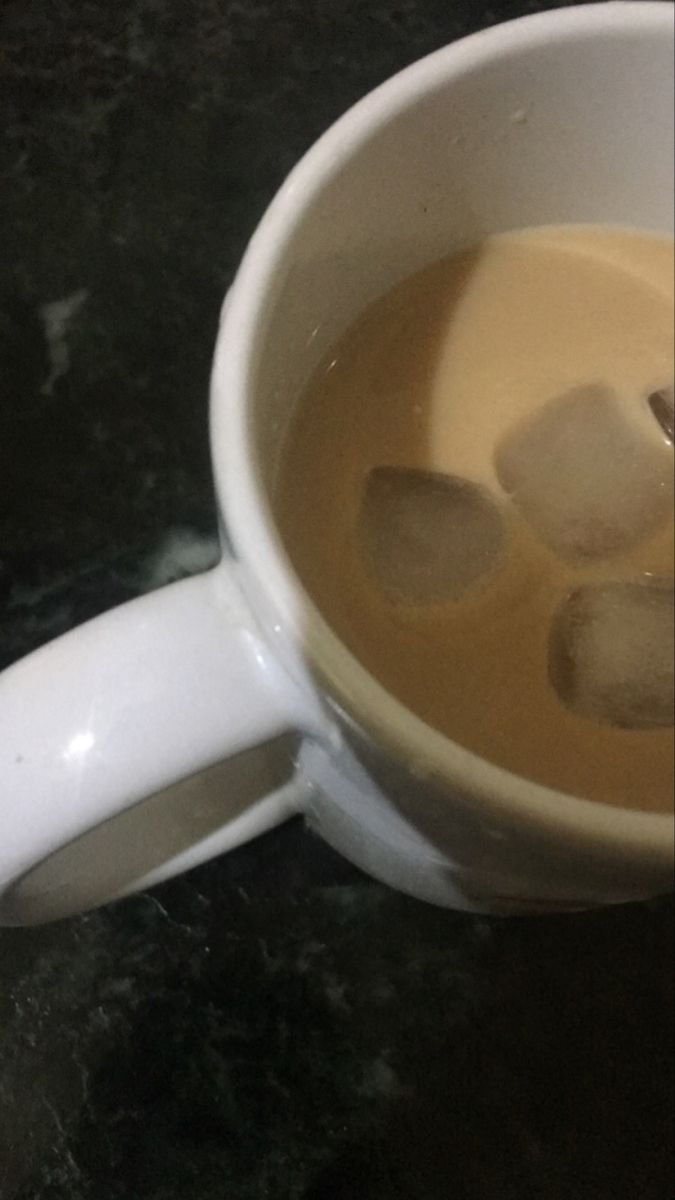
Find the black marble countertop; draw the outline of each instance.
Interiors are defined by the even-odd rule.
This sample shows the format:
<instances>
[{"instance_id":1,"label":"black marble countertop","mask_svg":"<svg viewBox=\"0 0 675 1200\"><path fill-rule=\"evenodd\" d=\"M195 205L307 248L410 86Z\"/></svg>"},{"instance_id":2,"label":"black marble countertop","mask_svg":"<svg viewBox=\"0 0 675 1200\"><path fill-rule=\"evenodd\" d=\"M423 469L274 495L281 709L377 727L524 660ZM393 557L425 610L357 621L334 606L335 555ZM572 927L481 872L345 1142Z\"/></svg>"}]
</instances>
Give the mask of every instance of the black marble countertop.
<instances>
[{"instance_id":1,"label":"black marble countertop","mask_svg":"<svg viewBox=\"0 0 675 1200\"><path fill-rule=\"evenodd\" d=\"M0 930L0 1200L624 1200L664 1200L672 1194L672 909L669 901L572 917L501 921L451 914L408 900L365 878L313 839L298 822L171 884L102 911L38 930ZM214 509L207 444L207 379L219 305L250 231L288 168L334 116L396 69L464 32L544 5L422 0L1 0L0 87L3 121L0 149L0 668L88 616L215 559Z\"/></svg>"}]
</instances>

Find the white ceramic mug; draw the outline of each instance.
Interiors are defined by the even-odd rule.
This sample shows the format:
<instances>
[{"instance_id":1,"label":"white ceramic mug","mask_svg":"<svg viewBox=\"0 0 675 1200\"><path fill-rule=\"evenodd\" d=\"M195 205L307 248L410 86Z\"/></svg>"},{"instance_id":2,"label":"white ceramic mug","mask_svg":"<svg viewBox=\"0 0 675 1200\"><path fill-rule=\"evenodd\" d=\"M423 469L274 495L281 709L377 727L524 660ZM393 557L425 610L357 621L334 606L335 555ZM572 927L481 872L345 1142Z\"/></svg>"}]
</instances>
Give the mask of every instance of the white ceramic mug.
<instances>
[{"instance_id":1,"label":"white ceramic mug","mask_svg":"<svg viewBox=\"0 0 675 1200\"><path fill-rule=\"evenodd\" d=\"M671 887L673 866L673 819L665 816L614 808L556 793L488 764L428 727L384 690L337 639L308 599L278 539L270 493L282 435L300 390L327 347L372 298L421 265L497 231L543 223L610 222L668 231L673 220L673 5L642 2L586 5L515 21L451 45L408 69L361 102L322 138L286 181L255 234L224 308L212 379L212 446L223 531L223 561L213 570L116 609L33 654L0 676L0 924L44 921L148 886L268 830L298 811L331 844L366 871L421 898L461 908L501 912L580 907L649 896Z\"/></svg>"}]
</instances>

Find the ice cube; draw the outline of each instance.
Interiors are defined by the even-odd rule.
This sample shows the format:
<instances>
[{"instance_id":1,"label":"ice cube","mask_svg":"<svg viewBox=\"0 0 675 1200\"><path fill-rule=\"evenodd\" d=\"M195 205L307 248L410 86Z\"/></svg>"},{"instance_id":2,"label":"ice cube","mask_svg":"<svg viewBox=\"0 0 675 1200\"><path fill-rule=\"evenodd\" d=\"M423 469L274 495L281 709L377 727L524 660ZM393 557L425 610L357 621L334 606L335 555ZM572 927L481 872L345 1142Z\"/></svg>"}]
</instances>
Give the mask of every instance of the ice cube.
<instances>
[{"instance_id":1,"label":"ice cube","mask_svg":"<svg viewBox=\"0 0 675 1200\"><path fill-rule=\"evenodd\" d=\"M673 726L674 692L674 591L672 581L647 579L637 582L616 582L582 587L572 593L558 611L552 625L549 646L549 678L563 702L576 713L616 726L632 729L650 729Z\"/></svg>"},{"instance_id":2,"label":"ice cube","mask_svg":"<svg viewBox=\"0 0 675 1200\"><path fill-rule=\"evenodd\" d=\"M384 466L372 470L367 478L360 514L361 543L369 571L384 593L392 600L420 604L458 598L482 577L496 569L503 555L505 539L503 520L497 505L485 489L458 477L421 469Z\"/></svg>"},{"instance_id":3,"label":"ice cube","mask_svg":"<svg viewBox=\"0 0 675 1200\"><path fill-rule=\"evenodd\" d=\"M631 546L666 520L673 498L672 459L663 440L652 436L648 423L643 426L612 389L599 384L578 387L551 401L508 433L496 450L495 465L500 483L544 542L561 557L574 562L603 558Z\"/></svg>"},{"instance_id":4,"label":"ice cube","mask_svg":"<svg viewBox=\"0 0 675 1200\"><path fill-rule=\"evenodd\" d=\"M675 390L672 385L658 390L650 394L648 401L650 408L660 427L667 441L672 445L674 440L675 418Z\"/></svg>"}]
</instances>

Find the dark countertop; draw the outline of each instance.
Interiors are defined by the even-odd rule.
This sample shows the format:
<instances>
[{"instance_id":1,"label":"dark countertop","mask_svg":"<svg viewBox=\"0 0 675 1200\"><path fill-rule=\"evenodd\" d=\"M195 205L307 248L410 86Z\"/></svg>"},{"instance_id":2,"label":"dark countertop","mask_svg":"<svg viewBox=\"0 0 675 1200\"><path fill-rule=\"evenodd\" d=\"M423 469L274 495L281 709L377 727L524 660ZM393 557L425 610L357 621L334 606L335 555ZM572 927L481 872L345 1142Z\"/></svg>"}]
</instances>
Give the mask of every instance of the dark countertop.
<instances>
[{"instance_id":1,"label":"dark countertop","mask_svg":"<svg viewBox=\"0 0 675 1200\"><path fill-rule=\"evenodd\" d=\"M0 1200L624 1200L667 1200L672 1187L672 906L669 901L566 918L496 921L433 910L366 879L312 838L298 822L176 882L103 911L38 930L0 930ZM254 224L286 171L320 131L355 99L404 64L468 30L546 5L417 0L3 0L0 15L2 273L0 277L0 668L86 617L214 559L215 523L207 444L207 381L219 303Z\"/></svg>"}]
</instances>

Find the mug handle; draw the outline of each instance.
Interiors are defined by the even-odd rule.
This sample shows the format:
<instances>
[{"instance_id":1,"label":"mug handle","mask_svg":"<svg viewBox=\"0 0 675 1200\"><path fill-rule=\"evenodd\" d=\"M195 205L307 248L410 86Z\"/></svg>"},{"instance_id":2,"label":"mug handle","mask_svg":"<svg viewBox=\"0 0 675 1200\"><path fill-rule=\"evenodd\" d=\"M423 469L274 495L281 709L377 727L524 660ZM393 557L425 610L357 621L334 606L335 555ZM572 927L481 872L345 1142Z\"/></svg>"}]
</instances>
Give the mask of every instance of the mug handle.
<instances>
[{"instance_id":1,"label":"mug handle","mask_svg":"<svg viewBox=\"0 0 675 1200\"><path fill-rule=\"evenodd\" d=\"M301 809L304 784L288 762L288 777L262 797L249 784L255 761L242 753L269 744L284 734L308 728L311 704L274 660L254 627L236 578L237 564L222 561L215 569L127 603L57 639L0 674L0 926L39 923L91 907L154 884L269 830ZM217 788L217 763L243 761L245 797L221 793L206 825L197 823L193 841L172 837L167 861L161 861L162 829L167 812L175 823L179 811L191 837L190 816L205 798L194 785L200 778ZM175 807L179 782L185 780L187 807ZM128 818L148 810L140 835Z\"/></svg>"}]
</instances>

